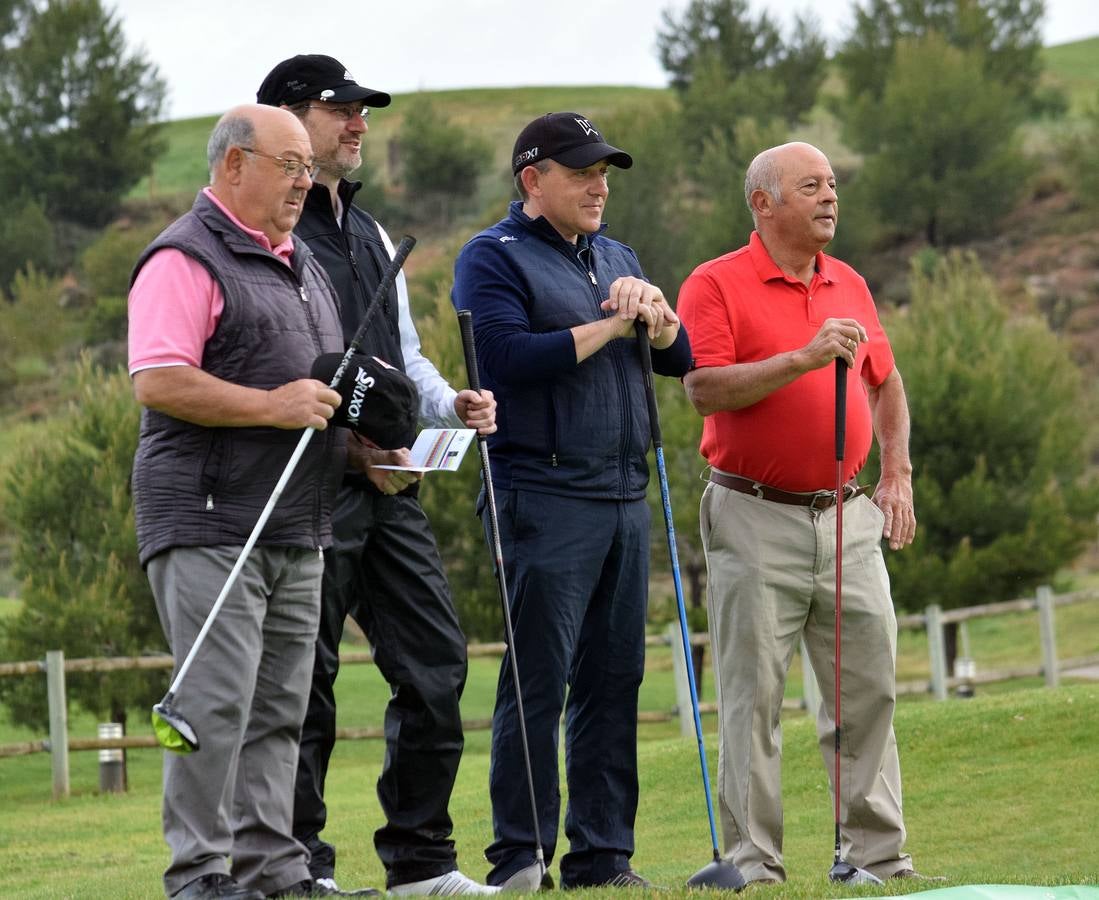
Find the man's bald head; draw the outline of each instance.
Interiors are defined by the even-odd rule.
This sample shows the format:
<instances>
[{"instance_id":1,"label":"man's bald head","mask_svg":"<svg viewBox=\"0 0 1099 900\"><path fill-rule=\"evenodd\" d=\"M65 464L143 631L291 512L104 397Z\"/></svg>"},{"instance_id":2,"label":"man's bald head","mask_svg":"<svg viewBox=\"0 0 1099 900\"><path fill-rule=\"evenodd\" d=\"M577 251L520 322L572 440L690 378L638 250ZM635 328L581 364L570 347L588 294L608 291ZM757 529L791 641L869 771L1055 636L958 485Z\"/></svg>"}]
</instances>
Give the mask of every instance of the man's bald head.
<instances>
[{"instance_id":1,"label":"man's bald head","mask_svg":"<svg viewBox=\"0 0 1099 900\"><path fill-rule=\"evenodd\" d=\"M253 147L272 129L277 132L280 128L291 128L296 135L308 141L308 134L296 117L285 109L256 104L241 104L225 112L216 124L208 142L207 159L212 183L217 167L223 160L230 147Z\"/></svg>"},{"instance_id":2,"label":"man's bald head","mask_svg":"<svg viewBox=\"0 0 1099 900\"><path fill-rule=\"evenodd\" d=\"M750 164L745 181L745 192L756 230L773 259L810 259L833 239L838 218L838 200L835 177L826 155L813 145L802 142L792 142L762 151Z\"/></svg>"},{"instance_id":3,"label":"man's bald head","mask_svg":"<svg viewBox=\"0 0 1099 900\"><path fill-rule=\"evenodd\" d=\"M747 169L744 186L745 200L756 222L756 213L752 201L752 194L757 190L767 191L777 206L783 204L782 179L784 172L788 171L793 160L809 156L816 156L827 162L825 154L813 145L803 142L790 142L761 151L752 161Z\"/></svg>"},{"instance_id":4,"label":"man's bald head","mask_svg":"<svg viewBox=\"0 0 1099 900\"><path fill-rule=\"evenodd\" d=\"M305 195L312 185L310 173L314 158L308 133L298 118L286 109L261 105L241 105L227 111L216 124L208 144L212 191L225 207L247 227L264 232L274 247L288 238L301 213Z\"/></svg>"}]
</instances>

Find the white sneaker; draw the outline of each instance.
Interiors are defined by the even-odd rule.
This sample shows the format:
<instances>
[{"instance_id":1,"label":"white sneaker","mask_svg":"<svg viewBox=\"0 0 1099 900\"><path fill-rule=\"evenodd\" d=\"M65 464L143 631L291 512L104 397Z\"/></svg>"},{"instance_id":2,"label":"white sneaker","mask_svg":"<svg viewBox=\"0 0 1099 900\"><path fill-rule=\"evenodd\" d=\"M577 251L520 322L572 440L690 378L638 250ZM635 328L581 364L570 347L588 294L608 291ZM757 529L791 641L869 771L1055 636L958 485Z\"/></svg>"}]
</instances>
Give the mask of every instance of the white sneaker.
<instances>
[{"instance_id":1,"label":"white sneaker","mask_svg":"<svg viewBox=\"0 0 1099 900\"><path fill-rule=\"evenodd\" d=\"M316 884L321 885L321 886L333 891L339 891L340 889L332 877L326 877L324 878L319 878L315 879Z\"/></svg>"},{"instance_id":2,"label":"white sneaker","mask_svg":"<svg viewBox=\"0 0 1099 900\"><path fill-rule=\"evenodd\" d=\"M519 870L503 882L501 886L501 891L524 893L533 893L541 889L545 875L545 868L543 864L537 861Z\"/></svg>"},{"instance_id":3,"label":"white sneaker","mask_svg":"<svg viewBox=\"0 0 1099 900\"><path fill-rule=\"evenodd\" d=\"M493 894L499 892L502 888L477 883L459 871L455 870L436 877L420 881L396 885L389 888L388 893L395 896L434 895L438 896L462 894Z\"/></svg>"}]
</instances>

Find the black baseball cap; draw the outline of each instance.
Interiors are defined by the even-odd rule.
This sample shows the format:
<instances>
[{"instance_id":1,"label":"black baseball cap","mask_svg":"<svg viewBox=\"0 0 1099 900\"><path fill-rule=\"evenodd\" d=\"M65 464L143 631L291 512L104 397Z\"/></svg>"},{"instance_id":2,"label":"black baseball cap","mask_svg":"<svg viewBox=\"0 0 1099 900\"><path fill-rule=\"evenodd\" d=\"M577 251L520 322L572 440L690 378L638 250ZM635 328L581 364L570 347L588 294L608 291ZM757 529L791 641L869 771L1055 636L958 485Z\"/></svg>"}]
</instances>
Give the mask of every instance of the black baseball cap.
<instances>
[{"instance_id":1,"label":"black baseball cap","mask_svg":"<svg viewBox=\"0 0 1099 900\"><path fill-rule=\"evenodd\" d=\"M392 100L389 94L359 85L342 63L330 56L318 54L296 55L277 64L264 79L257 93L257 102L265 105L278 106L282 104L293 105L305 100L317 100L335 102L361 101L364 105L374 107L387 107Z\"/></svg>"},{"instance_id":2,"label":"black baseball cap","mask_svg":"<svg viewBox=\"0 0 1099 900\"><path fill-rule=\"evenodd\" d=\"M410 446L415 436L419 410L419 394L414 382L404 373L376 357L353 354L339 382L334 388L341 396L342 401L335 411L331 424L350 428L382 449L394 449ZM311 377L330 385L343 359L342 353L329 353L318 357L312 366Z\"/></svg>"},{"instance_id":3,"label":"black baseball cap","mask_svg":"<svg viewBox=\"0 0 1099 900\"><path fill-rule=\"evenodd\" d=\"M547 113L531 122L522 130L515 144L512 161L513 174L543 159L551 159L567 167L577 169L584 168L604 159L614 166L628 170L633 164L632 156L606 143L597 129L587 118L573 112Z\"/></svg>"}]
</instances>

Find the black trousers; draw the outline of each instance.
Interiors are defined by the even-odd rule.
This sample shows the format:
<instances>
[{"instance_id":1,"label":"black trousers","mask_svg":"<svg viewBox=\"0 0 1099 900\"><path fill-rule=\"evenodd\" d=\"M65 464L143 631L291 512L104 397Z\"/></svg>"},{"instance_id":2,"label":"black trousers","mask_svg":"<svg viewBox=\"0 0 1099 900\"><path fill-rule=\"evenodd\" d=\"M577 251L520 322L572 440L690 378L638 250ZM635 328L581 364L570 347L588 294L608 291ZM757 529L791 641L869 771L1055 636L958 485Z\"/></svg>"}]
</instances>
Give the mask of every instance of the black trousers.
<instances>
[{"instance_id":1,"label":"black trousers","mask_svg":"<svg viewBox=\"0 0 1099 900\"><path fill-rule=\"evenodd\" d=\"M466 639L460 627L433 534L417 498L410 496L389 496L344 485L334 515L334 543L325 555L321 613L310 698L303 726L295 790L294 836L311 850L310 870L315 878L333 876L336 849L318 837L326 822L324 782L335 739L336 713L333 688L338 670L338 648L347 614L352 616L371 642L376 664L393 691L385 713L386 754L376 791L387 822L374 833L375 848L387 871L387 886L427 879L456 869L456 856L448 807L464 743L459 704L467 673Z\"/></svg>"}]
</instances>

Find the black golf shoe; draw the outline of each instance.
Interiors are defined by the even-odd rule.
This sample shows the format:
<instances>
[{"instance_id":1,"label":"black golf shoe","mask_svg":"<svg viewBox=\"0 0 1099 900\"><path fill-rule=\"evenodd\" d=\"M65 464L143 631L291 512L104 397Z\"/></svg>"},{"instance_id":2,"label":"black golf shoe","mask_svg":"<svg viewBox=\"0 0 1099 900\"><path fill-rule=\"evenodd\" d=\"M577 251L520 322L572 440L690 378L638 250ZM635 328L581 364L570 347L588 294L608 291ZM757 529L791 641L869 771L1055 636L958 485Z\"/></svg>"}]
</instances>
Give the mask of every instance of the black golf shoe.
<instances>
[{"instance_id":1,"label":"black golf shoe","mask_svg":"<svg viewBox=\"0 0 1099 900\"><path fill-rule=\"evenodd\" d=\"M264 900L264 894L257 890L243 888L229 875L222 873L208 873L190 882L181 890L172 896L172 900L212 900L212 898L233 898L233 900Z\"/></svg>"},{"instance_id":2,"label":"black golf shoe","mask_svg":"<svg viewBox=\"0 0 1099 900\"><path fill-rule=\"evenodd\" d=\"M371 888L366 888L353 891L344 891L335 886L331 887L322 882L327 881L334 885L330 878L319 880L307 879L283 888L267 896L271 898L309 897L337 897L341 896L358 897L379 896L379 891Z\"/></svg>"}]
</instances>

